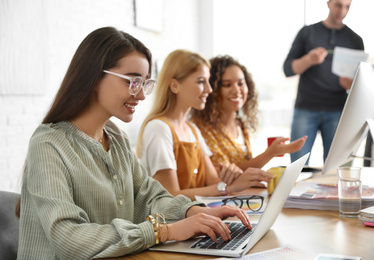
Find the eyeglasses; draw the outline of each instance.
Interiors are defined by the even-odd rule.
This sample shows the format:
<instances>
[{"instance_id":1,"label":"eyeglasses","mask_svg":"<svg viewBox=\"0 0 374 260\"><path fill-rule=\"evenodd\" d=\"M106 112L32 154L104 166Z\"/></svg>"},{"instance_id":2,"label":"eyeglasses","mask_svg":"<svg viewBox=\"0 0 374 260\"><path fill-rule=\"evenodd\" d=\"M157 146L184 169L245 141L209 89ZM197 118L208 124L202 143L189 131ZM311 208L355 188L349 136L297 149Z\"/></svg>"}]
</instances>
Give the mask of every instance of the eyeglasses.
<instances>
[{"instance_id":1,"label":"eyeglasses","mask_svg":"<svg viewBox=\"0 0 374 260\"><path fill-rule=\"evenodd\" d=\"M141 91L139 90L143 89L145 95L150 95L156 83L156 81L151 79L142 79L144 78L138 76L132 77L127 76L113 72L107 70L103 70L103 72L128 80L129 88L129 93L132 95L136 95Z\"/></svg>"},{"instance_id":2,"label":"eyeglasses","mask_svg":"<svg viewBox=\"0 0 374 260\"><path fill-rule=\"evenodd\" d=\"M262 207L264 199L264 197L257 195L251 195L253 196L241 197L235 197L227 198L222 200L223 205L230 205L235 207L242 208L243 207L243 203L246 202L246 204L249 210L254 211L259 211Z\"/></svg>"}]
</instances>

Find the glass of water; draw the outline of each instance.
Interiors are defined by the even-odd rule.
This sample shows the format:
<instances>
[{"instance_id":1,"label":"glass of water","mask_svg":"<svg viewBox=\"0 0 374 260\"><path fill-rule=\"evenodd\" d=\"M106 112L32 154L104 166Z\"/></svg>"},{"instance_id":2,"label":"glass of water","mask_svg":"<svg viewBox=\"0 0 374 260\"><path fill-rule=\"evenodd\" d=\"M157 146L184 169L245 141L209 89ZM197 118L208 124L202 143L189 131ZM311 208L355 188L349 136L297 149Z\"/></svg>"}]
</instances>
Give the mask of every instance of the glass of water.
<instances>
[{"instance_id":1,"label":"glass of water","mask_svg":"<svg viewBox=\"0 0 374 260\"><path fill-rule=\"evenodd\" d=\"M339 207L340 217L354 218L358 217L361 207L362 187L360 178L361 174L361 167L356 167L345 166L338 168L338 178L339 176L338 185Z\"/></svg>"}]
</instances>

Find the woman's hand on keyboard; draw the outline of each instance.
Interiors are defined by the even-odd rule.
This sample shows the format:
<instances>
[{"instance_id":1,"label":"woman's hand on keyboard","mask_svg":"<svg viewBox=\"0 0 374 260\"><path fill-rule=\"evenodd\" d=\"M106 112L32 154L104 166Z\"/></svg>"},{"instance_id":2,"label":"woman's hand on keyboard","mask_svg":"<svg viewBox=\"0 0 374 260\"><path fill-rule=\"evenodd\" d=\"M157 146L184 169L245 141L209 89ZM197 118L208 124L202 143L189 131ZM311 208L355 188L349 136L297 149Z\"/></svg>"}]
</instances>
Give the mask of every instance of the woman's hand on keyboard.
<instances>
[{"instance_id":1,"label":"woman's hand on keyboard","mask_svg":"<svg viewBox=\"0 0 374 260\"><path fill-rule=\"evenodd\" d=\"M174 223L168 224L169 232L169 240L173 240L182 241L194 237L202 235L208 235L213 241L217 242L217 234L219 234L224 241L231 239L230 231L226 224L218 217L210 215L204 213L200 213Z\"/></svg>"},{"instance_id":2,"label":"woman's hand on keyboard","mask_svg":"<svg viewBox=\"0 0 374 260\"><path fill-rule=\"evenodd\" d=\"M187 212L187 218L177 222L168 225L169 229L169 240L175 240L180 241L184 240L201 235L208 235L213 241L217 241L217 234L219 234L224 241L231 239L230 235L230 231L226 224L221 220L230 217L238 217L241 221L247 228L252 229L248 215L246 214L244 210L230 206L224 206L215 208L211 208L196 206L192 206Z\"/></svg>"},{"instance_id":3,"label":"woman's hand on keyboard","mask_svg":"<svg viewBox=\"0 0 374 260\"><path fill-rule=\"evenodd\" d=\"M224 206L212 208L204 207L205 211L204 213L218 217L221 219L226 219L230 217L237 217L248 229L252 229L250 222L249 216L246 214L245 210L228 205Z\"/></svg>"}]
</instances>

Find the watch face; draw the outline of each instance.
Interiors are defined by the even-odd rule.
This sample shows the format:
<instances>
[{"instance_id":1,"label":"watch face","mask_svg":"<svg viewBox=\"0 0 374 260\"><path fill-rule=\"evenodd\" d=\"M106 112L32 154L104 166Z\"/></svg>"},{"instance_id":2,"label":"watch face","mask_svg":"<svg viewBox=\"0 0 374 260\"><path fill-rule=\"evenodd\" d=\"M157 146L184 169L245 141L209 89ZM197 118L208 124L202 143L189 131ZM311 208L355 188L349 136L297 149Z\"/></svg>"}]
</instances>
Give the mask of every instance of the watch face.
<instances>
[{"instance_id":1,"label":"watch face","mask_svg":"<svg viewBox=\"0 0 374 260\"><path fill-rule=\"evenodd\" d=\"M220 191L225 191L226 189L226 183L224 182L220 182L219 184L218 182L217 189Z\"/></svg>"}]
</instances>

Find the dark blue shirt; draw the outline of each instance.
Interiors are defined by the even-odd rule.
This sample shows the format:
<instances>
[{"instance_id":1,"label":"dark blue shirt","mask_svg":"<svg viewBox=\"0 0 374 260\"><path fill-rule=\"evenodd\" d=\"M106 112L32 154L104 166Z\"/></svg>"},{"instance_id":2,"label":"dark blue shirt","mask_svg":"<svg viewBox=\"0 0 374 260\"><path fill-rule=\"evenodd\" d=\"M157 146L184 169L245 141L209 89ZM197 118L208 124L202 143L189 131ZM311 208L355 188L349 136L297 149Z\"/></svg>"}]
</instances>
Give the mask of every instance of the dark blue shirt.
<instances>
[{"instance_id":1,"label":"dark blue shirt","mask_svg":"<svg viewBox=\"0 0 374 260\"><path fill-rule=\"evenodd\" d=\"M339 83L339 77L332 73L332 60L333 54L328 54L323 63L311 67L301 74L299 80L297 96L295 104L295 108L314 110L330 111L343 110L347 95L346 91ZM358 35L346 25L341 30L329 29L321 22L315 24L304 26L298 33L292 45L289 53L283 66L286 77L295 75L291 67L293 60L300 58L316 47L323 47L328 50L332 50L337 46L353 49L364 50L364 46L362 38Z\"/></svg>"}]
</instances>

